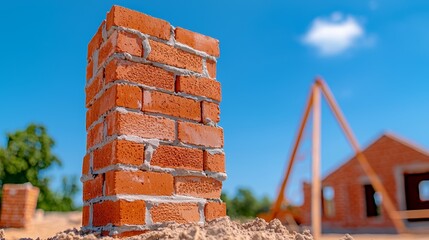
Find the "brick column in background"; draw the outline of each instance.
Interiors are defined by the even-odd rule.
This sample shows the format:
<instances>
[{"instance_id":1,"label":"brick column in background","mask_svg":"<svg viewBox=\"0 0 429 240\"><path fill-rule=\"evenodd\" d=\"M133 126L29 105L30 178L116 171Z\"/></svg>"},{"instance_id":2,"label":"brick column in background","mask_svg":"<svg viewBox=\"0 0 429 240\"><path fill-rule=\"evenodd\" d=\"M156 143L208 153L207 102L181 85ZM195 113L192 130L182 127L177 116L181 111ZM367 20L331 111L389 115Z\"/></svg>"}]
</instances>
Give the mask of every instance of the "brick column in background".
<instances>
[{"instance_id":1,"label":"brick column in background","mask_svg":"<svg viewBox=\"0 0 429 240\"><path fill-rule=\"evenodd\" d=\"M0 223L1 227L9 227L22 228L27 226L32 220L34 216L38 198L39 192L39 188L33 186L29 183L24 184L3 184L2 195L1 220Z\"/></svg>"},{"instance_id":2,"label":"brick column in background","mask_svg":"<svg viewBox=\"0 0 429 240\"><path fill-rule=\"evenodd\" d=\"M88 57L86 96L87 118L87 153L83 161L82 177L83 187L83 225L86 230L113 236L126 236L138 234L157 227L161 224L170 221L181 223L194 222L201 223L226 215L226 209L220 198L222 183L226 178L223 145L223 129L218 126L220 110L221 90L220 84L216 79L216 60L219 55L218 40L178 27L174 28L166 21L114 5L88 45Z\"/></svg>"}]
</instances>

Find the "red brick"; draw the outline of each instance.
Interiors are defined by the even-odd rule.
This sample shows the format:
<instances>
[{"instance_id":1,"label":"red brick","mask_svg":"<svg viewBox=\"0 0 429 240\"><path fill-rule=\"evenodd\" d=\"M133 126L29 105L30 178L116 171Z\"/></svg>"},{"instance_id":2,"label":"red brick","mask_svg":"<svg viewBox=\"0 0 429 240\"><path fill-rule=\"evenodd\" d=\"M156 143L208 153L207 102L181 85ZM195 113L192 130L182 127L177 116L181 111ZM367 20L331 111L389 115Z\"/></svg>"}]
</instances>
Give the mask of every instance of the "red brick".
<instances>
[{"instance_id":1,"label":"red brick","mask_svg":"<svg viewBox=\"0 0 429 240\"><path fill-rule=\"evenodd\" d=\"M111 171L106 173L106 196L120 194L131 194L154 195L160 195L169 196L173 194L173 179L172 175L165 173L148 172L138 171L134 172L120 171Z\"/></svg>"},{"instance_id":2,"label":"red brick","mask_svg":"<svg viewBox=\"0 0 429 240\"><path fill-rule=\"evenodd\" d=\"M82 226L88 226L89 224L89 217L90 207L88 206L83 206L82 209Z\"/></svg>"},{"instance_id":3,"label":"red brick","mask_svg":"<svg viewBox=\"0 0 429 240\"><path fill-rule=\"evenodd\" d=\"M87 149L88 149L100 143L103 139L103 124L102 122L93 126L93 128L89 129L87 135Z\"/></svg>"},{"instance_id":4,"label":"red brick","mask_svg":"<svg viewBox=\"0 0 429 240\"><path fill-rule=\"evenodd\" d=\"M199 78L188 76L178 76L176 83L176 92L183 92L188 94L206 97L217 101L221 101L221 87L218 81L206 78Z\"/></svg>"},{"instance_id":5,"label":"red brick","mask_svg":"<svg viewBox=\"0 0 429 240\"><path fill-rule=\"evenodd\" d=\"M220 153L212 154L206 151L204 151L204 170L206 170L214 172L225 172L225 157L223 153Z\"/></svg>"},{"instance_id":6,"label":"red brick","mask_svg":"<svg viewBox=\"0 0 429 240\"><path fill-rule=\"evenodd\" d=\"M216 123L218 123L220 120L220 109L218 104L210 102L202 101L201 105L202 111L202 119L201 121L206 124L212 121Z\"/></svg>"},{"instance_id":7,"label":"red brick","mask_svg":"<svg viewBox=\"0 0 429 240\"><path fill-rule=\"evenodd\" d=\"M210 221L217 218L226 216L226 205L225 203L209 202L205 205L204 212L206 221Z\"/></svg>"},{"instance_id":8,"label":"red brick","mask_svg":"<svg viewBox=\"0 0 429 240\"><path fill-rule=\"evenodd\" d=\"M201 120L201 108L200 103L195 100L173 95L159 92L155 91L143 91L143 103L142 110L148 112L160 113L169 115L177 117L185 118L197 121Z\"/></svg>"},{"instance_id":9,"label":"red brick","mask_svg":"<svg viewBox=\"0 0 429 240\"><path fill-rule=\"evenodd\" d=\"M174 74L166 71L160 68L148 65L147 64L135 63L122 60L112 60L106 67L105 74L105 78L106 84L113 81L117 80L121 80L128 81L134 83L165 89L170 91L174 91Z\"/></svg>"},{"instance_id":10,"label":"red brick","mask_svg":"<svg viewBox=\"0 0 429 240\"><path fill-rule=\"evenodd\" d=\"M129 28L137 30L143 33L157 37L165 40L169 40L170 36L170 24L166 21L156 18L150 16L142 13L125 8L118 6L113 6L109 13L107 15L107 29L109 29L113 26L120 26Z\"/></svg>"},{"instance_id":11,"label":"red brick","mask_svg":"<svg viewBox=\"0 0 429 240\"><path fill-rule=\"evenodd\" d=\"M93 162L93 167L95 171L108 166L116 164L122 164L140 166L143 164L144 158L144 145L139 143L132 142L124 140L115 140L94 151Z\"/></svg>"},{"instance_id":12,"label":"red brick","mask_svg":"<svg viewBox=\"0 0 429 240\"><path fill-rule=\"evenodd\" d=\"M140 88L136 86L124 85L115 84L104 92L100 98L96 100L92 106L88 109L87 116L87 128L102 115L112 108L117 107L124 107L134 109L140 109L142 101L142 92Z\"/></svg>"},{"instance_id":13,"label":"red brick","mask_svg":"<svg viewBox=\"0 0 429 240\"><path fill-rule=\"evenodd\" d=\"M203 151L199 149L195 149L179 147L174 146L160 145L155 151L150 162L151 165L163 167L168 168L185 169L201 171L203 170Z\"/></svg>"},{"instance_id":14,"label":"red brick","mask_svg":"<svg viewBox=\"0 0 429 240\"><path fill-rule=\"evenodd\" d=\"M92 82L85 88L86 96L86 107L90 107L92 104L90 104L91 100L96 96L96 94L100 92L103 87L103 71L100 71Z\"/></svg>"},{"instance_id":15,"label":"red brick","mask_svg":"<svg viewBox=\"0 0 429 240\"><path fill-rule=\"evenodd\" d=\"M91 40L88 45L88 52L87 59L91 59L94 51L99 48L103 41L102 36L102 29L105 24L105 20L103 20L103 21L99 27L96 33Z\"/></svg>"},{"instance_id":16,"label":"red brick","mask_svg":"<svg viewBox=\"0 0 429 240\"><path fill-rule=\"evenodd\" d=\"M142 39L136 35L131 33L119 31L114 31L109 37L105 43L101 46L98 57L98 68L108 59L108 57L114 53L128 53L135 56L141 57L143 52Z\"/></svg>"},{"instance_id":17,"label":"red brick","mask_svg":"<svg viewBox=\"0 0 429 240\"><path fill-rule=\"evenodd\" d=\"M151 49L150 53L147 58L150 61L167 64L175 67L180 68L186 69L200 73L202 73L202 57L185 51L163 43L151 40L149 40L150 45Z\"/></svg>"},{"instance_id":18,"label":"red brick","mask_svg":"<svg viewBox=\"0 0 429 240\"><path fill-rule=\"evenodd\" d=\"M82 173L83 175L91 173L90 172L90 154L86 154L83 159L82 168Z\"/></svg>"},{"instance_id":19,"label":"red brick","mask_svg":"<svg viewBox=\"0 0 429 240\"><path fill-rule=\"evenodd\" d=\"M211 78L216 78L216 62L208 59L206 61L206 66L208 73Z\"/></svg>"},{"instance_id":20,"label":"red brick","mask_svg":"<svg viewBox=\"0 0 429 240\"><path fill-rule=\"evenodd\" d=\"M109 136L116 134L121 135L131 135L138 136L144 138L156 138L162 140L169 140L171 141L175 139L175 122L172 120L166 118L154 116L150 116L142 114L130 112L128 113L123 113L115 111L109 114L106 119L107 125L108 126L107 130Z\"/></svg>"},{"instance_id":21,"label":"red brick","mask_svg":"<svg viewBox=\"0 0 429 240\"><path fill-rule=\"evenodd\" d=\"M102 174L100 174L96 176L95 179L90 180L83 183L83 200L86 201L97 197L101 197L103 194L103 186L104 178Z\"/></svg>"},{"instance_id":22,"label":"red brick","mask_svg":"<svg viewBox=\"0 0 429 240\"><path fill-rule=\"evenodd\" d=\"M175 184L175 193L179 195L183 195L196 197L207 198L220 198L222 187L222 183L212 178L205 177L183 176L179 176L174 178Z\"/></svg>"},{"instance_id":23,"label":"red brick","mask_svg":"<svg viewBox=\"0 0 429 240\"><path fill-rule=\"evenodd\" d=\"M134 201L130 202L125 200L119 200L114 202L112 201L106 201L99 203L93 204L93 226L104 226L110 223L119 226L127 224L132 225L141 225L145 224L145 218L146 206L144 201Z\"/></svg>"},{"instance_id":24,"label":"red brick","mask_svg":"<svg viewBox=\"0 0 429 240\"><path fill-rule=\"evenodd\" d=\"M93 74L94 63L93 60L89 60L87 65L86 72L86 79L87 81L92 78Z\"/></svg>"},{"instance_id":25,"label":"red brick","mask_svg":"<svg viewBox=\"0 0 429 240\"><path fill-rule=\"evenodd\" d=\"M150 210L151 215L153 223L159 223L173 221L177 223L183 223L198 222L200 219L200 217L197 203L161 203L153 206Z\"/></svg>"},{"instance_id":26,"label":"red brick","mask_svg":"<svg viewBox=\"0 0 429 240\"><path fill-rule=\"evenodd\" d=\"M188 122L178 122L178 137L179 141L186 143L205 146L210 147L223 147L223 129L221 128L192 123Z\"/></svg>"},{"instance_id":27,"label":"red brick","mask_svg":"<svg viewBox=\"0 0 429 240\"><path fill-rule=\"evenodd\" d=\"M175 39L179 42L187 45L197 50L202 51L210 55L217 57L219 57L219 41L213 38L197 33L178 27L175 30Z\"/></svg>"}]
</instances>

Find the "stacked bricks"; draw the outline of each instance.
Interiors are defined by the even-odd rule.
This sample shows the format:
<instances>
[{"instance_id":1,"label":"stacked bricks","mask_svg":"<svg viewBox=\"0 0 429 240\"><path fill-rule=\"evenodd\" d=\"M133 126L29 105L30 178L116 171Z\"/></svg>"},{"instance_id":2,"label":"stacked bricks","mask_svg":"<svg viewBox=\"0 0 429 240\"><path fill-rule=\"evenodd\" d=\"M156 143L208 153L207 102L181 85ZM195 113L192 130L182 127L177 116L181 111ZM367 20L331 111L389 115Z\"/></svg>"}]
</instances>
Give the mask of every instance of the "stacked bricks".
<instances>
[{"instance_id":1,"label":"stacked bricks","mask_svg":"<svg viewBox=\"0 0 429 240\"><path fill-rule=\"evenodd\" d=\"M201 224L226 215L226 208L220 199L222 181L226 179L225 169L223 129L218 126L220 110L221 92L220 84L216 79L216 60L219 55L218 40L181 28L175 28L166 21L114 5L88 45L88 57L86 95L87 119L87 153L83 160L82 178L83 188L83 225L86 230L112 236L130 236L154 229L166 222L172 221L180 223L196 222Z\"/></svg>"},{"instance_id":2,"label":"stacked bricks","mask_svg":"<svg viewBox=\"0 0 429 240\"><path fill-rule=\"evenodd\" d=\"M2 201L1 218L0 225L3 227L11 227L20 228L27 227L31 222L34 216L35 210L37 205L37 201L39 193L39 188L33 186L29 183L24 184L4 184L2 192Z\"/></svg>"}]
</instances>

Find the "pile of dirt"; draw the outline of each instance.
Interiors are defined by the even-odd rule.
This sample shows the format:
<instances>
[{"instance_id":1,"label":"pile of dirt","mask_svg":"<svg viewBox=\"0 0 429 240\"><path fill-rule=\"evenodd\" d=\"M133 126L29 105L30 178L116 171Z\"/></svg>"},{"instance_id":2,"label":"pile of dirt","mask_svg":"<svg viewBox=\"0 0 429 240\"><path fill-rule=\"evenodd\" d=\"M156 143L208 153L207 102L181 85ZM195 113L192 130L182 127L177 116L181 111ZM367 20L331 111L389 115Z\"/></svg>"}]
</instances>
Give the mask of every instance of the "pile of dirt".
<instances>
[{"instance_id":1,"label":"pile of dirt","mask_svg":"<svg viewBox=\"0 0 429 240\"><path fill-rule=\"evenodd\" d=\"M125 238L129 240L137 240L144 239L151 240L178 239L189 240L193 239L206 240L224 240L228 239L251 240L276 239L277 240L312 240L313 238L309 231L304 231L302 234L288 231L286 227L282 225L280 221L276 219L268 223L262 219L257 218L254 220L246 223L242 223L231 221L228 217L224 217L212 221L204 225L204 226L196 224L180 224L172 223L153 231L141 235ZM49 240L56 240L65 239L69 240L88 239L97 239L97 236L90 234L86 235L81 231L74 229L59 233ZM353 240L352 236L346 235L340 240ZM109 236L102 239L112 239Z\"/></svg>"}]
</instances>

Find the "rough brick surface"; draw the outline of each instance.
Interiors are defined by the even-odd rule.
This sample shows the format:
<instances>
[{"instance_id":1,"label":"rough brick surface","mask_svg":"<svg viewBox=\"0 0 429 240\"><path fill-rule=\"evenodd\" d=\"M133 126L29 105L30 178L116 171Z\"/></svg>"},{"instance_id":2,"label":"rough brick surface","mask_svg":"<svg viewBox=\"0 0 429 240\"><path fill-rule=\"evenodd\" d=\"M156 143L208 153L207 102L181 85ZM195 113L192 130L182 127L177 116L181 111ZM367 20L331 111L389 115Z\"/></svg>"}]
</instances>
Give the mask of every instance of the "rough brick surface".
<instances>
[{"instance_id":1,"label":"rough brick surface","mask_svg":"<svg viewBox=\"0 0 429 240\"><path fill-rule=\"evenodd\" d=\"M199 222L200 218L198 207L197 203L162 203L154 206L150 209L152 219L154 223L158 223L172 221L179 223Z\"/></svg>"},{"instance_id":2,"label":"rough brick surface","mask_svg":"<svg viewBox=\"0 0 429 240\"><path fill-rule=\"evenodd\" d=\"M101 47L98 56L98 69L108 58L108 57L115 53L128 53L134 56L141 57L143 52L142 39L134 34L126 32L121 32L115 31L107 40Z\"/></svg>"},{"instance_id":3,"label":"rough brick surface","mask_svg":"<svg viewBox=\"0 0 429 240\"><path fill-rule=\"evenodd\" d=\"M222 183L212 178L200 177L186 176L184 177L175 177L175 190L176 194L196 197L209 198L219 198L221 193Z\"/></svg>"},{"instance_id":4,"label":"rough brick surface","mask_svg":"<svg viewBox=\"0 0 429 240\"><path fill-rule=\"evenodd\" d=\"M179 42L187 45L197 50L202 51L210 55L217 57L219 57L219 41L213 38L197 33L178 27L175 30L175 39Z\"/></svg>"},{"instance_id":5,"label":"rough brick surface","mask_svg":"<svg viewBox=\"0 0 429 240\"><path fill-rule=\"evenodd\" d=\"M178 122L178 138L181 142L209 147L223 147L223 129L221 128L192 123L188 122Z\"/></svg>"},{"instance_id":6,"label":"rough brick surface","mask_svg":"<svg viewBox=\"0 0 429 240\"><path fill-rule=\"evenodd\" d=\"M149 65L140 63L131 62L120 60L112 60L106 67L105 74L105 78L106 84L113 81L118 80L122 80L127 81L132 83L141 84L149 86L163 89L171 91L174 91L174 74L163 69Z\"/></svg>"},{"instance_id":7,"label":"rough brick surface","mask_svg":"<svg viewBox=\"0 0 429 240\"><path fill-rule=\"evenodd\" d=\"M225 172L225 157L223 153L211 153L207 151L204 151L204 170L207 170L213 172Z\"/></svg>"},{"instance_id":8,"label":"rough brick surface","mask_svg":"<svg viewBox=\"0 0 429 240\"><path fill-rule=\"evenodd\" d=\"M199 78L188 76L178 76L176 83L176 92L182 92L193 95L206 97L217 101L221 101L221 91L220 84L218 81L206 78Z\"/></svg>"},{"instance_id":9,"label":"rough brick surface","mask_svg":"<svg viewBox=\"0 0 429 240\"><path fill-rule=\"evenodd\" d=\"M103 19L103 21L98 29L96 33L91 40L88 45L88 52L87 59L91 59L95 50L97 50L100 46L103 40L102 37L102 31L104 24L105 26L105 22Z\"/></svg>"},{"instance_id":10,"label":"rough brick surface","mask_svg":"<svg viewBox=\"0 0 429 240\"><path fill-rule=\"evenodd\" d=\"M124 140L115 140L94 151L93 160L93 170L96 171L102 168L117 164L121 164L139 166L143 165L144 157L144 144L132 142Z\"/></svg>"},{"instance_id":11,"label":"rough brick surface","mask_svg":"<svg viewBox=\"0 0 429 240\"><path fill-rule=\"evenodd\" d=\"M149 172L137 171L133 172L123 171L111 171L106 173L106 188L105 192L107 196L119 194L127 194L150 195L161 195L168 196L173 194L173 178L170 174L164 173Z\"/></svg>"},{"instance_id":12,"label":"rough brick surface","mask_svg":"<svg viewBox=\"0 0 429 240\"><path fill-rule=\"evenodd\" d=\"M208 221L224 215L225 206L219 203L225 169L225 157L223 153L223 129L218 126L220 111L221 89L216 77L216 58L219 54L219 42L215 39L178 27L172 35L173 27L166 21L115 5L110 11L88 46L86 86L86 109L87 149L82 165L83 201L82 224L85 230L96 232L101 236L124 237L136 235L169 221L181 223ZM4 210L5 214L10 215L12 210Z\"/></svg>"},{"instance_id":13,"label":"rough brick surface","mask_svg":"<svg viewBox=\"0 0 429 240\"><path fill-rule=\"evenodd\" d=\"M211 78L216 78L216 62L208 59L206 61L206 66L208 73Z\"/></svg>"},{"instance_id":14,"label":"rough brick surface","mask_svg":"<svg viewBox=\"0 0 429 240\"><path fill-rule=\"evenodd\" d=\"M217 218L226 216L226 207L225 203L209 202L205 205L204 211L206 220L209 221L210 221Z\"/></svg>"},{"instance_id":15,"label":"rough brick surface","mask_svg":"<svg viewBox=\"0 0 429 240\"><path fill-rule=\"evenodd\" d=\"M162 145L157 148L152 157L151 164L155 166L170 168L182 169L197 170L203 170L203 151L199 149L186 148L182 147L170 146Z\"/></svg>"},{"instance_id":16,"label":"rough brick surface","mask_svg":"<svg viewBox=\"0 0 429 240\"><path fill-rule=\"evenodd\" d=\"M144 91L143 100L143 105L142 110L144 111L165 114L177 117L186 118L192 120L199 121L201 118L201 112L200 103L195 100L173 95L159 92L155 91Z\"/></svg>"},{"instance_id":17,"label":"rough brick surface","mask_svg":"<svg viewBox=\"0 0 429 240\"><path fill-rule=\"evenodd\" d=\"M115 107L123 107L133 109L140 109L142 101L142 92L140 88L135 86L115 84L104 92L100 98L96 100L92 106L89 109L87 113L87 127L89 127L92 123L100 118L100 116L104 114L108 111Z\"/></svg>"},{"instance_id":18,"label":"rough brick surface","mask_svg":"<svg viewBox=\"0 0 429 240\"><path fill-rule=\"evenodd\" d=\"M119 225L129 224L130 225L141 225L145 224L145 219L146 205L144 201L132 201L121 200L117 201L106 201L99 203L93 204L93 226L104 226L108 224Z\"/></svg>"},{"instance_id":19,"label":"rough brick surface","mask_svg":"<svg viewBox=\"0 0 429 240\"><path fill-rule=\"evenodd\" d=\"M83 183L83 192L84 192L83 196L83 200L86 201L97 197L101 197L103 194L103 186L104 178L103 174L99 174L92 180L87 181Z\"/></svg>"},{"instance_id":20,"label":"rough brick surface","mask_svg":"<svg viewBox=\"0 0 429 240\"><path fill-rule=\"evenodd\" d=\"M203 100L201 105L202 111L202 122L206 124L212 122L218 123L220 120L220 109L218 104L204 101Z\"/></svg>"},{"instance_id":21,"label":"rough brick surface","mask_svg":"<svg viewBox=\"0 0 429 240\"><path fill-rule=\"evenodd\" d=\"M166 21L156 18L152 17L148 15L118 6L113 6L109 13L107 15L107 27L108 31L112 26L119 26L134 29L146 34L150 35L166 40L170 39L170 24Z\"/></svg>"},{"instance_id":22,"label":"rough brick surface","mask_svg":"<svg viewBox=\"0 0 429 240\"><path fill-rule=\"evenodd\" d=\"M150 41L151 51L148 57L148 60L165 64L180 68L182 68L201 73L203 69L202 64L202 57L185 51L163 43L151 40Z\"/></svg>"},{"instance_id":23,"label":"rough brick surface","mask_svg":"<svg viewBox=\"0 0 429 240\"><path fill-rule=\"evenodd\" d=\"M89 103L94 99L94 98L101 90L103 86L103 71L100 71L92 82L85 88L86 96L86 107L93 105Z\"/></svg>"},{"instance_id":24,"label":"rough brick surface","mask_svg":"<svg viewBox=\"0 0 429 240\"><path fill-rule=\"evenodd\" d=\"M170 140L170 141L175 139L175 123L173 120L162 117L154 116L150 116L142 114L130 112L126 113L118 112L113 112L106 117L107 128L107 132L109 136L116 135L131 135L140 137L145 138L157 138L163 140Z\"/></svg>"}]
</instances>

